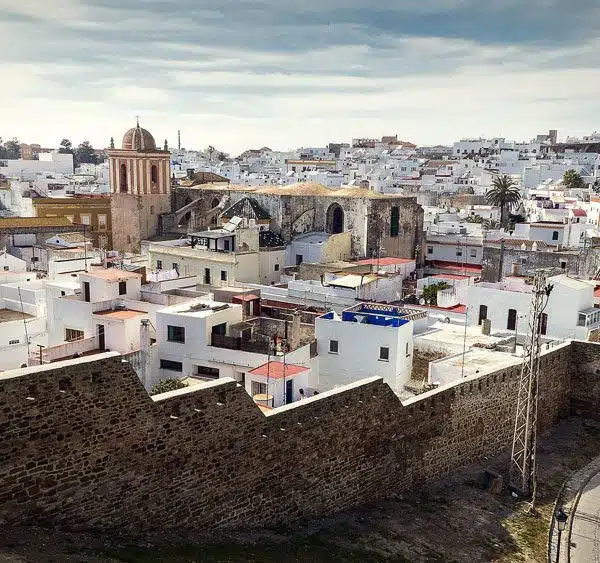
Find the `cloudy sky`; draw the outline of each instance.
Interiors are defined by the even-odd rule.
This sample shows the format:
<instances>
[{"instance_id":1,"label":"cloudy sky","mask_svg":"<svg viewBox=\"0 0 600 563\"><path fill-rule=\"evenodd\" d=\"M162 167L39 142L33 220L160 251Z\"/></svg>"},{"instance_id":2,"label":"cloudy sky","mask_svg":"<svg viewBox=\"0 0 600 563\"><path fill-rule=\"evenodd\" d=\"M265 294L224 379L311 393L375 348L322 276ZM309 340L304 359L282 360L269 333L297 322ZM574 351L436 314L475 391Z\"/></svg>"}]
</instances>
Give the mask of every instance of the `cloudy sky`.
<instances>
[{"instance_id":1,"label":"cloudy sky","mask_svg":"<svg viewBox=\"0 0 600 563\"><path fill-rule=\"evenodd\" d=\"M161 141L166 138L174 145L179 128L186 148L205 148L209 143L235 154L248 147L268 145L275 149L322 145L330 141L393 134L420 144L449 143L461 136L503 136L524 140L555 127L560 135L580 135L600 127L600 2L594 0L377 0L83 0L0 0L0 38L2 87L0 91L0 136L54 147L63 136L77 143L87 138L96 146L107 146L112 135L117 142L139 113L141 123Z\"/></svg>"}]
</instances>

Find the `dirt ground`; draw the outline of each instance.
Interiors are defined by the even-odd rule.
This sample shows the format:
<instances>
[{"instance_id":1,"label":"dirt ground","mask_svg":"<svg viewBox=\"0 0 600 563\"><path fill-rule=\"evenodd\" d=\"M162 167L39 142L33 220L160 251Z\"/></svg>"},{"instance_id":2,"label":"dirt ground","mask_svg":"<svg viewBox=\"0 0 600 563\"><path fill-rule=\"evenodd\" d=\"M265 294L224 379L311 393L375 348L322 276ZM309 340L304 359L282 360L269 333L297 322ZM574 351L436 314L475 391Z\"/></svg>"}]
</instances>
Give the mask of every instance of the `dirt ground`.
<instances>
[{"instance_id":1,"label":"dirt ground","mask_svg":"<svg viewBox=\"0 0 600 563\"><path fill-rule=\"evenodd\" d=\"M74 534L35 528L0 528L0 562L22 563L65 562L265 562L377 562L381 561L440 562L545 562L548 527L555 498L562 483L568 476L600 454L600 428L575 419L562 422L539 446L538 506L539 516L529 516L524 503L518 502L505 492L494 494L479 486L483 468L477 468L455 475L419 494L399 496L392 500L338 515L334 518L298 524L289 528L223 537L199 545L179 547L159 547L169 543L169 538L155 538L133 547L120 540L89 534ZM489 462L487 468L503 473L507 467L507 459L500 457Z\"/></svg>"}]
</instances>

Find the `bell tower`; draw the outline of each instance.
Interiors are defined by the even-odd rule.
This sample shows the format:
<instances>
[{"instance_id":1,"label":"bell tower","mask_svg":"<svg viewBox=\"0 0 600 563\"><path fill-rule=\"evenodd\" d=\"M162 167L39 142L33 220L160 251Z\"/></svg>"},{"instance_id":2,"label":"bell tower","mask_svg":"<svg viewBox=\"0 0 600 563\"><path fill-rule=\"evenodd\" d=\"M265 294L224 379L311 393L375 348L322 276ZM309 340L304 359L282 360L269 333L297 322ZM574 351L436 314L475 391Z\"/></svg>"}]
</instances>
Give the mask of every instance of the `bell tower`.
<instances>
[{"instance_id":1,"label":"bell tower","mask_svg":"<svg viewBox=\"0 0 600 563\"><path fill-rule=\"evenodd\" d=\"M113 249L123 252L139 253L141 241L157 235L159 230L159 215L171 212L170 154L169 150L159 150L151 133L145 129L141 128L138 121L136 126L125 133L120 150L112 148L108 151L109 161L109 177L111 193L111 210L113 226Z\"/></svg>"}]
</instances>

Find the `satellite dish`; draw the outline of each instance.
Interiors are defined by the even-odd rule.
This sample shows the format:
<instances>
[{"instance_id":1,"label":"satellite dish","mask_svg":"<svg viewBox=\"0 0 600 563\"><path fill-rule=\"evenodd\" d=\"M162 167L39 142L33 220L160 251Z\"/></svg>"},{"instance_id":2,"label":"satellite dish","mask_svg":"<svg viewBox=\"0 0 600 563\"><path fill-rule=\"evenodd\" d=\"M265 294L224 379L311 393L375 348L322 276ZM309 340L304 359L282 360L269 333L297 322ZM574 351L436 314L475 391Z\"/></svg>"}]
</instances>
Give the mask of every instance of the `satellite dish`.
<instances>
[{"instance_id":1,"label":"satellite dish","mask_svg":"<svg viewBox=\"0 0 600 563\"><path fill-rule=\"evenodd\" d=\"M419 301L420 306L421 305L425 305L426 303L425 299L423 298L422 297Z\"/></svg>"},{"instance_id":2,"label":"satellite dish","mask_svg":"<svg viewBox=\"0 0 600 563\"><path fill-rule=\"evenodd\" d=\"M444 323L445 323L449 324L451 321L449 317L445 317L444 319Z\"/></svg>"}]
</instances>

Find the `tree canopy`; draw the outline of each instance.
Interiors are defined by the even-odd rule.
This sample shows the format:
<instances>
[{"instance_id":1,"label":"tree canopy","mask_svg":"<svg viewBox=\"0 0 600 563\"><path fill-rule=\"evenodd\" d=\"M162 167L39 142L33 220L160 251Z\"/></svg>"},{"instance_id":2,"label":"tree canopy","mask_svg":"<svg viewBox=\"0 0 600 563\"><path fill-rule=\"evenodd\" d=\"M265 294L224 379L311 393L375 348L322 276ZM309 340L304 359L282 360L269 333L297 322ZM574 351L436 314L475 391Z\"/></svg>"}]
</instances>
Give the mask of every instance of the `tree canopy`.
<instances>
[{"instance_id":1,"label":"tree canopy","mask_svg":"<svg viewBox=\"0 0 600 563\"><path fill-rule=\"evenodd\" d=\"M507 212L520 203L521 197L519 189L515 180L506 175L494 178L492 186L487 192L485 197L489 204L499 207L501 216L500 221L502 227L506 225Z\"/></svg>"},{"instance_id":2,"label":"tree canopy","mask_svg":"<svg viewBox=\"0 0 600 563\"><path fill-rule=\"evenodd\" d=\"M563 183L566 188L571 190L576 189L583 189L587 188L587 186L580 174L573 169L569 169L564 173L563 178Z\"/></svg>"},{"instance_id":3,"label":"tree canopy","mask_svg":"<svg viewBox=\"0 0 600 563\"><path fill-rule=\"evenodd\" d=\"M62 154L73 154L73 150L71 141L68 139L62 139L59 144L59 147L58 152Z\"/></svg>"},{"instance_id":4,"label":"tree canopy","mask_svg":"<svg viewBox=\"0 0 600 563\"><path fill-rule=\"evenodd\" d=\"M75 151L74 158L77 165L85 163L98 164L100 159L99 158L89 141L85 140L79 145Z\"/></svg>"},{"instance_id":5,"label":"tree canopy","mask_svg":"<svg viewBox=\"0 0 600 563\"><path fill-rule=\"evenodd\" d=\"M160 381L151 388L150 395L155 395L164 393L175 390L184 388L188 386L188 384L181 381L182 380L168 378Z\"/></svg>"},{"instance_id":6,"label":"tree canopy","mask_svg":"<svg viewBox=\"0 0 600 563\"><path fill-rule=\"evenodd\" d=\"M437 305L437 295L440 290L448 289L449 285L445 282L438 282L424 287L422 296L425 301L432 305Z\"/></svg>"},{"instance_id":7,"label":"tree canopy","mask_svg":"<svg viewBox=\"0 0 600 563\"><path fill-rule=\"evenodd\" d=\"M0 158L13 160L14 159L19 159L21 155L20 146L19 141L15 138L10 140L3 143L0 138Z\"/></svg>"}]
</instances>

